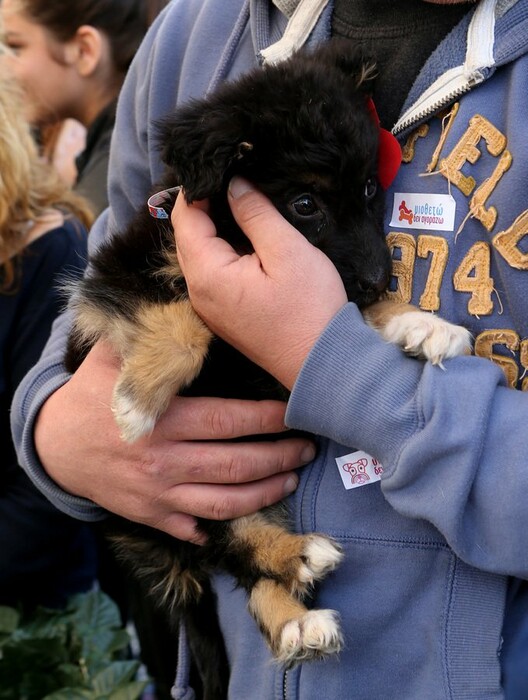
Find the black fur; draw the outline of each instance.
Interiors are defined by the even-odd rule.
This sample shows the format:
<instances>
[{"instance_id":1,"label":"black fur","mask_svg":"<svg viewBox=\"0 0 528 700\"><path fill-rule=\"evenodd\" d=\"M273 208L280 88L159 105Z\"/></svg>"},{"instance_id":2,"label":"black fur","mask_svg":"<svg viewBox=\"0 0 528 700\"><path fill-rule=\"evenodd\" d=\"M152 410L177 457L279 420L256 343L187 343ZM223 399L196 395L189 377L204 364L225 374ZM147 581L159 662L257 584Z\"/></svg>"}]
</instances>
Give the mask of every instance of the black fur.
<instances>
[{"instance_id":1,"label":"black fur","mask_svg":"<svg viewBox=\"0 0 528 700\"><path fill-rule=\"evenodd\" d=\"M283 215L334 262L344 282L348 297L362 307L374 302L387 285L391 260L385 243L382 223L384 203L382 190L377 183L378 127L367 107L371 81L365 78L368 62L350 50L348 44L333 41L311 54L300 52L279 66L257 69L205 99L194 101L167 117L159 127L162 160L167 164L167 175L156 189L182 185L188 202L209 197L212 217L220 234L242 253L251 247L230 214L226 196L227 183L235 173L246 177L268 196ZM154 593L166 560L204 590L175 591L172 599L167 600L172 613L185 603L187 625L193 633L191 642L198 657L207 699L225 696L228 664L220 641L209 627L214 596L209 585L210 570L222 566L249 592L261 577L281 577L254 565L253 551L233 540L230 524L201 520L200 525L209 537L209 544L202 548L178 541L149 528L117 520L121 556L144 569L140 574ZM164 305L186 297L185 280L176 274L170 279L158 272L166 263L166 251L174 251L174 238L170 226L150 217L145 205L125 233L107 242L91 261L91 271L76 292L105 313L108 318L123 317L133 322L139 301ZM202 371L185 393L244 398L283 398L286 392L276 381L219 339L214 340ZM66 361L69 370L75 371L90 348L71 335ZM207 624L200 615L199 605L207 606ZM283 522L274 509L270 509L270 519Z\"/></svg>"}]
</instances>

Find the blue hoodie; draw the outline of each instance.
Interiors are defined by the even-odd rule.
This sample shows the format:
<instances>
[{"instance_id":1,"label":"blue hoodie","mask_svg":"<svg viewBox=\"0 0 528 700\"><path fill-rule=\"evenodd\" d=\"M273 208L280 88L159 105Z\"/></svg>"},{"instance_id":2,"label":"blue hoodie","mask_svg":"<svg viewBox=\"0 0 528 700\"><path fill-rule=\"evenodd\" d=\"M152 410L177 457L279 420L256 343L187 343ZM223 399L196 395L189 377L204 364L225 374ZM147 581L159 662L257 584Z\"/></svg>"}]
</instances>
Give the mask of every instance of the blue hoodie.
<instances>
[{"instance_id":1,"label":"blue hoodie","mask_svg":"<svg viewBox=\"0 0 528 700\"><path fill-rule=\"evenodd\" d=\"M309 355L290 397L287 424L320 435L318 458L300 472L300 486L290 500L296 530L328 532L344 546L345 562L317 588L313 605L339 610L347 644L337 659L304 664L288 672L273 662L246 607L245 596L226 575L215 580L231 668L230 697L235 699L352 698L356 700L437 700L455 698L527 700L528 696L528 598L525 581L528 577L528 430L528 402L521 391L528 386L528 307L522 295L528 291L528 250L523 239L528 232L528 139L524 132L528 110L528 0L481 0L433 53L418 77L394 131L403 146L404 162L387 198L387 232L395 263L389 294L468 327L475 337L475 357L455 358L441 369L405 356L365 325L356 307L350 303L333 319ZM279 60L298 44L323 41L329 34L331 2L302 0L291 19L266 1L173 0L149 33L132 66L119 101L110 168L110 208L99 218L90 237L92 249L110 232L124 227L162 171L151 132L152 121L193 96L200 96L263 61ZM70 319L67 312L57 323L40 363L24 379L13 402L13 432L21 464L50 500L67 513L86 520L104 518L104 512L93 503L61 491L44 472L33 449L32 432L36 414L47 397L68 379L61 360ZM193 698L185 676L188 658L183 636L175 698ZM351 468L359 459L368 466L360 479ZM284 10L293 11L296 0L275 0Z\"/></svg>"}]
</instances>

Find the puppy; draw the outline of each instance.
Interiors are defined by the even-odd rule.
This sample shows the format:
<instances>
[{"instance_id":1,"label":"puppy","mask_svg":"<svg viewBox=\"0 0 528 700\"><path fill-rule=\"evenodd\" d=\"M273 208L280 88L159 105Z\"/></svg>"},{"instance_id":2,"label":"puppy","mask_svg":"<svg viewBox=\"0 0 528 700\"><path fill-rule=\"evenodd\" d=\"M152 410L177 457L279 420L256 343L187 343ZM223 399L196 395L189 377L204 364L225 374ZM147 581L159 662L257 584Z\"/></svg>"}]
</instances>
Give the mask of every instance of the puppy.
<instances>
[{"instance_id":1,"label":"puppy","mask_svg":"<svg viewBox=\"0 0 528 700\"><path fill-rule=\"evenodd\" d=\"M437 362L466 348L468 337L464 331L410 307L378 301L389 281L391 261L383 230L384 199L380 179L386 186L399 166L399 148L392 136L380 129L370 96L374 67L343 43L335 40L311 53L300 51L282 64L257 69L203 100L194 101L167 117L159 127L162 160L168 168L160 188L172 188L151 198L124 233L109 240L92 258L88 274L76 287L70 301L76 318L66 357L67 368L74 372L97 339L108 339L123 361L111 406L124 440L133 441L150 432L175 394L247 398L286 398L286 391L274 379L211 333L192 309L176 256L174 238L167 213L174 202L174 186L181 185L187 202L210 198L210 212L219 233L240 253L251 252L251 245L232 218L226 199L227 184L234 174L243 175L269 197L279 211L336 265L349 296L388 339ZM209 541L203 548L176 540L152 529L119 520L119 534L113 537L121 557L128 562L175 619L183 613L208 699L225 696L228 668L214 611L214 597L208 579L217 566L232 574L247 592L249 609L277 660L287 665L336 653L344 643L336 611L310 610L304 605L313 584L337 567L343 555L338 544L322 534L291 534L280 506L227 522L199 521Z\"/></svg>"}]
</instances>

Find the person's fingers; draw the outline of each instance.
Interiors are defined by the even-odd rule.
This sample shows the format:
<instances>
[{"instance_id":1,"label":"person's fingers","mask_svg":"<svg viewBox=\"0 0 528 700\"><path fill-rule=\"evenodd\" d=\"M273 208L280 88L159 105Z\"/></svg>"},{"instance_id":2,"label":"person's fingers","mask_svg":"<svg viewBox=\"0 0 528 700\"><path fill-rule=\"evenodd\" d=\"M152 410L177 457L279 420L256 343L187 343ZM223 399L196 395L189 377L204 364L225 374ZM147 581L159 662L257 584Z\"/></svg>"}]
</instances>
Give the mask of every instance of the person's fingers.
<instances>
[{"instance_id":1,"label":"person's fingers","mask_svg":"<svg viewBox=\"0 0 528 700\"><path fill-rule=\"evenodd\" d=\"M211 245L216 259L228 262L238 258L237 254L225 240L217 237L215 225L208 215L208 207L206 201L195 202L191 205L187 204L181 191L172 210L171 219L174 230L179 263L183 273L187 277L186 260L193 260L193 269L203 269L203 265L207 262L207 258L203 259L203 251L209 252Z\"/></svg>"},{"instance_id":2,"label":"person's fingers","mask_svg":"<svg viewBox=\"0 0 528 700\"><path fill-rule=\"evenodd\" d=\"M237 486L217 486L210 484L180 484L164 494L163 500L167 499L172 504L171 508L160 507L157 511L160 515L145 524L161 530L179 539L201 545L205 543L207 538L199 529L196 518L204 518L210 520L226 520L250 514L281 500L294 491L298 483L298 477L292 473L286 480L277 475L261 481ZM185 509L185 513L178 509L178 504Z\"/></svg>"},{"instance_id":3,"label":"person's fingers","mask_svg":"<svg viewBox=\"0 0 528 700\"><path fill-rule=\"evenodd\" d=\"M293 492L299 483L296 474L290 474L286 480L280 475L275 475L261 481L233 486L225 485L220 486L206 483L192 484L187 483L178 485L164 495L163 499L169 499L174 506L174 512L180 512L184 509L187 514L211 520L224 520L239 517L256 512L284 498ZM157 522L153 525L159 529L161 523Z\"/></svg>"},{"instance_id":4,"label":"person's fingers","mask_svg":"<svg viewBox=\"0 0 528 700\"><path fill-rule=\"evenodd\" d=\"M158 464L164 464L164 483L179 483L184 482L195 483L204 482L214 484L238 484L258 481L277 473L284 482L288 477L286 473L312 461L315 455L315 447L309 440L298 438L293 438L274 442L250 442L242 443L200 442L178 443L171 452L170 443L156 450Z\"/></svg>"},{"instance_id":5,"label":"person's fingers","mask_svg":"<svg viewBox=\"0 0 528 700\"><path fill-rule=\"evenodd\" d=\"M202 200L197 200L193 201L192 206L206 213L208 213L210 209L210 203L208 199L204 199ZM181 188L177 196L176 201L179 199L185 201L185 189Z\"/></svg>"},{"instance_id":6,"label":"person's fingers","mask_svg":"<svg viewBox=\"0 0 528 700\"><path fill-rule=\"evenodd\" d=\"M199 530L196 518L184 513L171 511L160 519L147 524L157 529L161 530L174 537L180 540L187 541L197 545L203 545L207 540L206 535Z\"/></svg>"},{"instance_id":7,"label":"person's fingers","mask_svg":"<svg viewBox=\"0 0 528 700\"><path fill-rule=\"evenodd\" d=\"M284 419L286 404L279 401L254 401L233 399L228 402L224 399L210 397L206 398L192 397L175 397L158 423L156 429L167 440L183 439L188 440L221 440L260 434L279 433L286 430Z\"/></svg>"},{"instance_id":8,"label":"person's fingers","mask_svg":"<svg viewBox=\"0 0 528 700\"><path fill-rule=\"evenodd\" d=\"M298 248L310 245L306 239L285 219L266 196L256 189L245 179L235 176L230 182L228 192L228 200L235 220L253 244L265 270L268 262L272 263L278 259L282 261L290 259L295 260Z\"/></svg>"}]
</instances>

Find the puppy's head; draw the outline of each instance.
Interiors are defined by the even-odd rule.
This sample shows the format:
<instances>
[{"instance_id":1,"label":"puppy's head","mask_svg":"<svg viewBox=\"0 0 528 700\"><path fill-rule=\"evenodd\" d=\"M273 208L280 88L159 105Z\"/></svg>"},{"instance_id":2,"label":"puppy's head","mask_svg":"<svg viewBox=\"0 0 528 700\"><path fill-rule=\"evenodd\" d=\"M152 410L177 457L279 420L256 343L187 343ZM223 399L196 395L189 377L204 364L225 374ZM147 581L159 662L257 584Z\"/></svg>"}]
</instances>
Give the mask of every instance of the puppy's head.
<instances>
[{"instance_id":1,"label":"puppy's head","mask_svg":"<svg viewBox=\"0 0 528 700\"><path fill-rule=\"evenodd\" d=\"M283 63L255 70L235 82L227 84L206 99L192 102L180 109L160 125L162 157L169 169L169 182L182 185L188 202L210 197L213 217L220 234L243 252L250 245L231 218L225 194L229 180L235 174L243 175L268 196L283 215L311 241L331 258L343 278L349 298L361 305L373 302L387 285L391 261L383 236L383 194L378 178L379 127L370 98L374 69L373 64L351 49L348 43L334 40L312 52L300 51Z\"/></svg>"}]
</instances>

